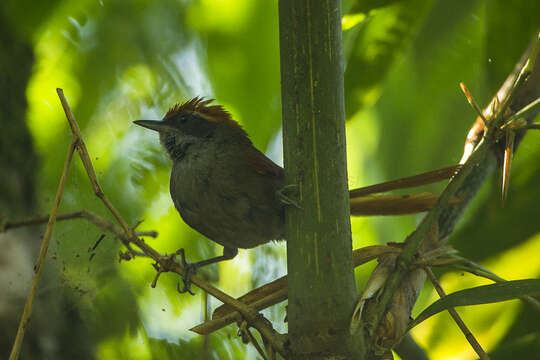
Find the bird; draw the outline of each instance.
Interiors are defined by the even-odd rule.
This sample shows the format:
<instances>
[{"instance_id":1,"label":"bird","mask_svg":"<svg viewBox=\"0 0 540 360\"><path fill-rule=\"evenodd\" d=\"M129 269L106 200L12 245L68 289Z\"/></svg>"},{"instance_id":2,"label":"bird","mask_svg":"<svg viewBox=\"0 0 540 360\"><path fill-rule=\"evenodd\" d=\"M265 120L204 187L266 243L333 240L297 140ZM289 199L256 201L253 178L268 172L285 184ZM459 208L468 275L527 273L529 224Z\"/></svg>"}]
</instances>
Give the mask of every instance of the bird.
<instances>
[{"instance_id":1,"label":"bird","mask_svg":"<svg viewBox=\"0 0 540 360\"><path fill-rule=\"evenodd\" d=\"M223 106L210 104L215 100L196 97L186 102L172 106L161 120L135 120L135 124L159 133L160 142L172 161L170 181L170 194L175 207L185 223L209 239L223 246L223 255L192 263L184 261L184 288L181 292L189 291L189 279L200 267L236 257L239 248L248 249L275 240L283 240L285 233L285 207L296 202L285 194L284 170L267 157L253 145L247 133ZM351 193L351 212L361 215L372 201L380 203L381 199L371 199L370 194L378 190L385 191L393 187L389 181L378 188L355 189ZM434 203L433 195L426 203L413 211L404 206L388 211L392 213L404 213L424 211ZM406 202L414 199L409 196L394 196L392 202L401 199ZM442 178L454 173L455 169L446 168ZM398 187L403 187L403 181Z\"/></svg>"}]
</instances>

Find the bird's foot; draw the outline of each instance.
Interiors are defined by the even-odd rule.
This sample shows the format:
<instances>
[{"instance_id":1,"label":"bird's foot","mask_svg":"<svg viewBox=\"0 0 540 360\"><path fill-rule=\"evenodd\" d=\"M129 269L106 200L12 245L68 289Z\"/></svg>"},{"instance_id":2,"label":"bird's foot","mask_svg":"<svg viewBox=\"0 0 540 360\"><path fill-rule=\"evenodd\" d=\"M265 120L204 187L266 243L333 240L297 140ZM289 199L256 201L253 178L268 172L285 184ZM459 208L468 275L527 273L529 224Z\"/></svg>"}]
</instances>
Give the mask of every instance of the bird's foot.
<instances>
[{"instance_id":1,"label":"bird's foot","mask_svg":"<svg viewBox=\"0 0 540 360\"><path fill-rule=\"evenodd\" d=\"M177 285L177 291L180 293L184 293L188 292L192 295L196 295L191 291L191 276L196 274L199 267L199 263L191 263L187 262L185 256L184 249L181 249L176 252L176 254L181 256L181 264L183 268L184 272L182 278L183 283L183 287L181 289L179 282Z\"/></svg>"},{"instance_id":2,"label":"bird's foot","mask_svg":"<svg viewBox=\"0 0 540 360\"><path fill-rule=\"evenodd\" d=\"M298 197L298 185L294 184L289 184L276 191L276 195L277 197L283 204L295 206L297 208L301 209L297 201L292 198L293 197Z\"/></svg>"}]
</instances>

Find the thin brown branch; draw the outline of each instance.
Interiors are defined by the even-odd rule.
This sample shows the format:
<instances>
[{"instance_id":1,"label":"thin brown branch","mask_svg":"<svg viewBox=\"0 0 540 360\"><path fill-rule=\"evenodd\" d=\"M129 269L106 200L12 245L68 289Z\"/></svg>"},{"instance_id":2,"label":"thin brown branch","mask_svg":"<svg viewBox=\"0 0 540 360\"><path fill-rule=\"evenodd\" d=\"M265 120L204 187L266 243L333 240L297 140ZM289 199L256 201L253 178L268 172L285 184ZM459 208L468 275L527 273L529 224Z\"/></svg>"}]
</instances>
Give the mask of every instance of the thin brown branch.
<instances>
[{"instance_id":1,"label":"thin brown branch","mask_svg":"<svg viewBox=\"0 0 540 360\"><path fill-rule=\"evenodd\" d=\"M110 221L99 216L87 210L80 210L77 211L58 214L56 218L56 222L81 218L86 220L103 229L114 233L117 237L125 238L125 234L121 228ZM46 223L49 219L49 215L41 216L28 219L12 221L6 221L3 228L0 230L6 231L12 229L28 226L38 225ZM150 237L156 238L158 235L157 231L135 231L135 236Z\"/></svg>"},{"instance_id":2,"label":"thin brown branch","mask_svg":"<svg viewBox=\"0 0 540 360\"><path fill-rule=\"evenodd\" d=\"M284 276L249 292L237 299L256 310L259 311L286 300L288 296L288 285L287 276ZM237 312L235 308L227 304L223 304L214 311L211 321L209 320L190 329L190 330L202 335L209 334L237 321L241 320L242 316ZM372 260L380 256L388 254L398 254L400 249L393 246L374 245L359 249L353 250L353 263L355 267L359 266Z\"/></svg>"},{"instance_id":3,"label":"thin brown branch","mask_svg":"<svg viewBox=\"0 0 540 360\"><path fill-rule=\"evenodd\" d=\"M454 320L465 336L467 340L471 345L480 358L484 360L489 360L489 357L478 342L474 336L463 321L455 309L451 307L447 309L450 314ZM429 267L425 267L424 269L431 281L440 297L442 298L446 296L446 294L442 288L435 275Z\"/></svg>"},{"instance_id":4,"label":"thin brown branch","mask_svg":"<svg viewBox=\"0 0 540 360\"><path fill-rule=\"evenodd\" d=\"M540 129L540 123L535 123L527 125L526 125L522 128L525 129L532 129L530 130L534 129L536 130Z\"/></svg>"},{"instance_id":5,"label":"thin brown branch","mask_svg":"<svg viewBox=\"0 0 540 360\"><path fill-rule=\"evenodd\" d=\"M377 193L387 192L392 190L409 188L438 182L447 179L452 178L461 167L461 164L447 167L412 176L377 184L356 189L350 190L349 194L351 198L362 196L371 195Z\"/></svg>"},{"instance_id":6,"label":"thin brown branch","mask_svg":"<svg viewBox=\"0 0 540 360\"><path fill-rule=\"evenodd\" d=\"M233 310L227 311L224 315L216 317L215 316L211 319L190 329L192 331L202 335L206 335L218 330L226 326L242 319L242 316L235 307L232 307L230 303L226 303L229 309ZM287 299L286 277L278 279L280 284L285 283L284 287L268 295L249 304L249 307L257 311L259 311L273 305L283 301Z\"/></svg>"},{"instance_id":7,"label":"thin brown branch","mask_svg":"<svg viewBox=\"0 0 540 360\"><path fill-rule=\"evenodd\" d=\"M504 157L502 169L501 179L501 183L502 203L504 205L506 201L509 186L509 182L511 170L511 167L513 159L513 153L515 137L515 132L510 130L506 130L506 143L504 153Z\"/></svg>"},{"instance_id":8,"label":"thin brown branch","mask_svg":"<svg viewBox=\"0 0 540 360\"><path fill-rule=\"evenodd\" d=\"M207 292L203 292L203 298L202 305L203 307L204 321L208 321L210 316L210 299ZM208 335L204 335L203 337L202 350L203 354L203 358L206 360L210 360L211 356L210 355L210 336Z\"/></svg>"},{"instance_id":9,"label":"thin brown branch","mask_svg":"<svg viewBox=\"0 0 540 360\"><path fill-rule=\"evenodd\" d=\"M483 121L483 125L486 126L487 122L487 121L482 111L472 96L466 85L462 82L460 82L460 86L467 99L469 103L473 108L476 112L481 120Z\"/></svg>"},{"instance_id":10,"label":"thin brown branch","mask_svg":"<svg viewBox=\"0 0 540 360\"><path fill-rule=\"evenodd\" d=\"M244 339L248 341L246 342L251 342L263 360L268 360L267 356L255 337L254 337L249 328L249 326L245 321L241 321L243 323L239 324L239 332L243 338Z\"/></svg>"},{"instance_id":11,"label":"thin brown branch","mask_svg":"<svg viewBox=\"0 0 540 360\"><path fill-rule=\"evenodd\" d=\"M95 195L102 200L105 205L121 226L126 234L130 237L134 237L133 231L128 225L126 221L122 218L120 214L103 192L100 186L85 144L81 134L80 129L73 115L62 89L57 88L57 92L66 115L67 119L72 131L74 138L78 141L77 148L80 157L92 185Z\"/></svg>"},{"instance_id":12,"label":"thin brown branch","mask_svg":"<svg viewBox=\"0 0 540 360\"><path fill-rule=\"evenodd\" d=\"M63 194L69 168L72 161L74 151L78 140L74 138L68 150L63 170L60 179L57 191L48 221L37 262L34 269L34 275L31 286L20 321L16 336L9 359L12 360L18 360L26 328L29 322L32 311L37 289L46 257L55 223L58 210Z\"/></svg>"},{"instance_id":13,"label":"thin brown branch","mask_svg":"<svg viewBox=\"0 0 540 360\"><path fill-rule=\"evenodd\" d=\"M439 196L428 192L422 192L422 193L402 195L367 195L350 199L350 208L351 216L379 216L396 215L413 214L428 211L436 204ZM456 204L460 202L459 198L454 197L450 200L450 204Z\"/></svg>"}]
</instances>

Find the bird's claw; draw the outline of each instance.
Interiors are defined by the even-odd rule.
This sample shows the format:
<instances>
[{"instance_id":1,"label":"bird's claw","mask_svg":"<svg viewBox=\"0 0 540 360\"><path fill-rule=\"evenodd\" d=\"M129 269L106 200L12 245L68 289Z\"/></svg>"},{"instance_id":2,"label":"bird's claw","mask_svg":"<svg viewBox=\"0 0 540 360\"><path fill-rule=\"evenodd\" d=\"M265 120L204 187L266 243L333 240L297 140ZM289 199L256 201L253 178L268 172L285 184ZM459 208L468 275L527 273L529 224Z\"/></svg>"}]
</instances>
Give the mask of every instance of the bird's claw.
<instances>
[{"instance_id":1,"label":"bird's claw","mask_svg":"<svg viewBox=\"0 0 540 360\"><path fill-rule=\"evenodd\" d=\"M276 191L276 195L277 197L283 204L295 206L297 208L301 209L297 201L291 198L291 195L297 196L298 189L298 185L294 184L288 184L290 185L286 185L282 188Z\"/></svg>"},{"instance_id":2,"label":"bird's claw","mask_svg":"<svg viewBox=\"0 0 540 360\"><path fill-rule=\"evenodd\" d=\"M181 289L179 282L177 285L177 291L180 293L190 293L191 295L195 295L191 290L191 276L196 274L199 267L196 263L188 263L185 258L184 249L179 249L176 254L180 255L183 269L184 271L182 278L183 283L183 287Z\"/></svg>"}]
</instances>

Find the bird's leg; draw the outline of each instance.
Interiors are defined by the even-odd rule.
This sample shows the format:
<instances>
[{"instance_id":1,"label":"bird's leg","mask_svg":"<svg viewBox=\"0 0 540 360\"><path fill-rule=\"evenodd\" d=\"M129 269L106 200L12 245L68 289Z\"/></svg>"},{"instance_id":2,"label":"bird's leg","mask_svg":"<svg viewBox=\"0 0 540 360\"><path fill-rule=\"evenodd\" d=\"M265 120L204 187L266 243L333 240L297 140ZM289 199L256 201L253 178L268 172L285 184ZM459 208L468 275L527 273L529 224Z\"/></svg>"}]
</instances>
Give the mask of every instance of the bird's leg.
<instances>
[{"instance_id":1,"label":"bird's leg","mask_svg":"<svg viewBox=\"0 0 540 360\"><path fill-rule=\"evenodd\" d=\"M298 185L294 184L289 184L276 191L276 195L279 200L284 204L287 205L291 205L296 207L300 209L301 208L296 200L290 197L298 197Z\"/></svg>"},{"instance_id":2,"label":"bird's leg","mask_svg":"<svg viewBox=\"0 0 540 360\"><path fill-rule=\"evenodd\" d=\"M182 279L184 284L181 290L178 285L177 290L181 293L188 292L193 295L195 294L190 290L191 284L191 275L195 275L200 267L208 265L222 261L231 259L235 257L238 253L238 248L223 247L223 255L211 258L197 262L193 263L188 263L185 258L185 255L183 251L180 253L182 261L182 265L184 269L184 273Z\"/></svg>"}]
</instances>

